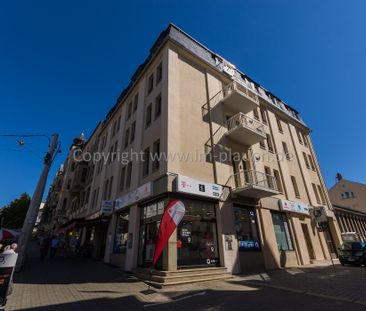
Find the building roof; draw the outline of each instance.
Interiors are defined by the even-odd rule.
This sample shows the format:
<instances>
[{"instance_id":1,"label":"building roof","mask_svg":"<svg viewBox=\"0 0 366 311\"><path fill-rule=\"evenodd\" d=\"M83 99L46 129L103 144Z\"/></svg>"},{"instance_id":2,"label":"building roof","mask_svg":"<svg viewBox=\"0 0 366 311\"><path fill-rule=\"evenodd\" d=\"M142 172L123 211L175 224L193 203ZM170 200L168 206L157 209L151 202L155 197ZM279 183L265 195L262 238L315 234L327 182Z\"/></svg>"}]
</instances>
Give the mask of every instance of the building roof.
<instances>
[{"instance_id":1,"label":"building roof","mask_svg":"<svg viewBox=\"0 0 366 311\"><path fill-rule=\"evenodd\" d=\"M343 211L349 213L358 214L356 215L365 216L366 218L366 213L362 212L358 210L352 209L353 208L337 205L335 205L333 204L334 209L337 210Z\"/></svg>"},{"instance_id":2,"label":"building roof","mask_svg":"<svg viewBox=\"0 0 366 311\"><path fill-rule=\"evenodd\" d=\"M246 85L254 91L258 96L262 98L271 105L280 110L297 122L306 127L298 112L272 93L267 90L244 73L239 70L228 61L218 54L213 52L174 24L170 23L166 29L162 31L151 48L148 56L142 64L140 64L135 72L132 76L130 82L126 88L121 92L116 101L116 104L111 108L107 114L104 122L107 122L113 114L119 103L125 99L131 89L147 68L149 64L160 48L164 45L167 40L171 40L189 51L212 67L224 73L226 73L223 66L230 66L234 71L234 78L240 82Z\"/></svg>"}]
</instances>

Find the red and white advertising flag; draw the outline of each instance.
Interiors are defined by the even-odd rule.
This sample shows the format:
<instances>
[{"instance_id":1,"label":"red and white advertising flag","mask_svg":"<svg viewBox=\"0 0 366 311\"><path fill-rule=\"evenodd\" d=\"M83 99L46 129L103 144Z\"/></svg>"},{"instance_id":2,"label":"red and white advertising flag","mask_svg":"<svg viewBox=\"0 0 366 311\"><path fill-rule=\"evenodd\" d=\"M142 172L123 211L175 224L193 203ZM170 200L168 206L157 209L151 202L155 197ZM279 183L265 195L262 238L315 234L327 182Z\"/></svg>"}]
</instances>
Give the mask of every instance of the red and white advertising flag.
<instances>
[{"instance_id":1,"label":"red and white advertising flag","mask_svg":"<svg viewBox=\"0 0 366 311\"><path fill-rule=\"evenodd\" d=\"M166 208L163 215L159 230L153 261L153 267L156 263L170 237L176 228L183 218L185 214L185 207L182 201L177 200L173 200Z\"/></svg>"}]
</instances>

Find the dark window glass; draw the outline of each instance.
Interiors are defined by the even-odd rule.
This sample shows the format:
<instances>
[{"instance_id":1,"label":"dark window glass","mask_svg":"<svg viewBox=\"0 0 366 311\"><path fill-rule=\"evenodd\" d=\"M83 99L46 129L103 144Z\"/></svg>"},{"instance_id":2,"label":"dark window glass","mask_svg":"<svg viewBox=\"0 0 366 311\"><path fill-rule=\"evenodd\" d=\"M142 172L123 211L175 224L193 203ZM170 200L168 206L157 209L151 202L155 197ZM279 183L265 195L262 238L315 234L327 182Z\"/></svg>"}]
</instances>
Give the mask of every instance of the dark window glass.
<instances>
[{"instance_id":1,"label":"dark window glass","mask_svg":"<svg viewBox=\"0 0 366 311\"><path fill-rule=\"evenodd\" d=\"M115 233L113 249L113 253L125 253L127 249L128 239L128 234L129 216L129 212L128 210L121 213L117 216L116 230Z\"/></svg>"},{"instance_id":2,"label":"dark window glass","mask_svg":"<svg viewBox=\"0 0 366 311\"><path fill-rule=\"evenodd\" d=\"M289 228L287 220L286 215L285 215L281 213L272 213L272 218L277 244L278 250L282 251L293 250L293 246L289 230Z\"/></svg>"},{"instance_id":3,"label":"dark window glass","mask_svg":"<svg viewBox=\"0 0 366 311\"><path fill-rule=\"evenodd\" d=\"M246 208L234 206L234 223L236 236L239 242L239 250L243 251L254 250L260 250L260 241L257 226L256 213L255 209L251 208Z\"/></svg>"}]
</instances>

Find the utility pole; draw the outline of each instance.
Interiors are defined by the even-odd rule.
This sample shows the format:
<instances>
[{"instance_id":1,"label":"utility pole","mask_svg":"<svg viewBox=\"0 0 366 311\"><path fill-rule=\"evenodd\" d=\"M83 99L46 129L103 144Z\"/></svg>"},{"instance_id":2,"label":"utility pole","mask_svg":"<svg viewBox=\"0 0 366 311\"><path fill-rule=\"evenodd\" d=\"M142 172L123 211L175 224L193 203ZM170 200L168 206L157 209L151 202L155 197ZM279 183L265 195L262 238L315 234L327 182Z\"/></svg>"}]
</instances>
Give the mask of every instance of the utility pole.
<instances>
[{"instance_id":1,"label":"utility pole","mask_svg":"<svg viewBox=\"0 0 366 311\"><path fill-rule=\"evenodd\" d=\"M33 229L35 224L39 209L43 196L46 183L50 167L51 166L55 151L58 146L58 135L59 134L55 133L52 140L47 153L44 159L44 167L41 175L38 182L29 206L23 226L19 240L18 253L18 257L15 269L16 273L20 271L23 265L25 259L27 247L32 236Z\"/></svg>"}]
</instances>

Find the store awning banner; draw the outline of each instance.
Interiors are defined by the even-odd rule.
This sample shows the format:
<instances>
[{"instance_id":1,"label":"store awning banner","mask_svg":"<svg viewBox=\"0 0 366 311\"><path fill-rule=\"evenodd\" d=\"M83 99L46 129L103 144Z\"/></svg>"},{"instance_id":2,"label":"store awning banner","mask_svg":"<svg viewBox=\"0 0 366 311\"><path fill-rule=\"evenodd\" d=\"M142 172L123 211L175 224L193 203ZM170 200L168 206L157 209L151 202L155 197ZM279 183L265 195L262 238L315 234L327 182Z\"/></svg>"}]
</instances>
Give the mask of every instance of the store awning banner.
<instances>
[{"instance_id":1,"label":"store awning banner","mask_svg":"<svg viewBox=\"0 0 366 311\"><path fill-rule=\"evenodd\" d=\"M182 201L177 200L173 200L166 208L163 215L159 230L158 237L156 244L155 252L153 260L153 267L155 265L162 252L170 237L183 218L185 214L185 207Z\"/></svg>"}]
</instances>

